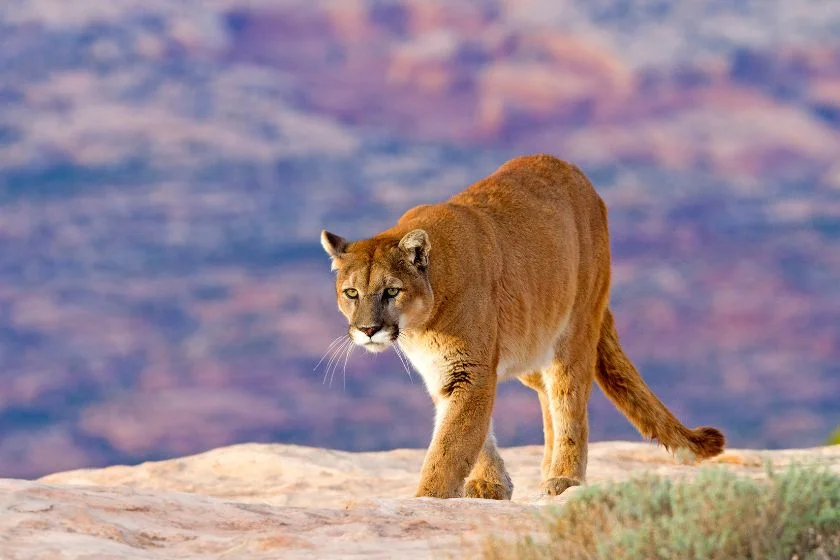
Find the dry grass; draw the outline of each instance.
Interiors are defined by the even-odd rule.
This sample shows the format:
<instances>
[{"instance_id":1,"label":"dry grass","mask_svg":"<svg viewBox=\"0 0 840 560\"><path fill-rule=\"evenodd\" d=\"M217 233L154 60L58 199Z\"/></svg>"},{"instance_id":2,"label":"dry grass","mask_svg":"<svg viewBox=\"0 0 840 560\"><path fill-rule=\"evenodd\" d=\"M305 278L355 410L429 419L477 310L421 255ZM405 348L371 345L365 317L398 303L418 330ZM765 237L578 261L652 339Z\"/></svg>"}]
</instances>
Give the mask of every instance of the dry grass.
<instances>
[{"instance_id":1,"label":"dry grass","mask_svg":"<svg viewBox=\"0 0 840 560\"><path fill-rule=\"evenodd\" d=\"M649 476L622 483L586 488L564 507L547 518L547 532L543 535L525 537L514 543L491 538L484 544L484 557L492 560L565 558L576 559L697 559L709 560L760 559L840 559L840 477L825 470L794 466L777 473L768 468L767 481L743 478L721 469L705 469L691 482L677 482L661 477Z\"/></svg>"}]
</instances>

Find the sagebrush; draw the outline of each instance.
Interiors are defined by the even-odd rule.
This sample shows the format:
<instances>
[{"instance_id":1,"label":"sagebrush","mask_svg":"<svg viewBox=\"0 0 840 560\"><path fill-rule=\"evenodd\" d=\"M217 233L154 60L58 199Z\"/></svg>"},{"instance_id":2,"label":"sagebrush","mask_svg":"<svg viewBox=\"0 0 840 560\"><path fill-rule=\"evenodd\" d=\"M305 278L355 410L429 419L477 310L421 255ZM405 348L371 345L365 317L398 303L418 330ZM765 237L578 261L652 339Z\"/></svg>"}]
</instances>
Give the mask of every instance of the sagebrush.
<instances>
[{"instance_id":1,"label":"sagebrush","mask_svg":"<svg viewBox=\"0 0 840 560\"><path fill-rule=\"evenodd\" d=\"M759 480L738 476L722 469L702 470L693 481L682 482L655 476L646 476L626 482L585 488L566 505L548 516L546 534L525 537L515 542L493 539L486 542L484 557L493 560L565 558L608 559L727 559L840 559L840 477L824 469L799 466L776 472L768 468L766 480Z\"/></svg>"}]
</instances>

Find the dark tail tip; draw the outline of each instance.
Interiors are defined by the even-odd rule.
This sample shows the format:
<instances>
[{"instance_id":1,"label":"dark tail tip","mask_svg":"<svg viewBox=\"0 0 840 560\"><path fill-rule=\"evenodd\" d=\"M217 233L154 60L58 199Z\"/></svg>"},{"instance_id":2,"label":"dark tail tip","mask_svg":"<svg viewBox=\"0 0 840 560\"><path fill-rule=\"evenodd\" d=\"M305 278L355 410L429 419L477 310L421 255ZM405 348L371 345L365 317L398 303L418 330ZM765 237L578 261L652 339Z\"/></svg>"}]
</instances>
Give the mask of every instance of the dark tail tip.
<instances>
[{"instance_id":1,"label":"dark tail tip","mask_svg":"<svg viewBox=\"0 0 840 560\"><path fill-rule=\"evenodd\" d=\"M704 459L716 456L723 452L725 444L725 437L722 432L715 428L711 427L701 427L691 430L690 440L692 444L692 450L696 455L698 459Z\"/></svg>"}]
</instances>

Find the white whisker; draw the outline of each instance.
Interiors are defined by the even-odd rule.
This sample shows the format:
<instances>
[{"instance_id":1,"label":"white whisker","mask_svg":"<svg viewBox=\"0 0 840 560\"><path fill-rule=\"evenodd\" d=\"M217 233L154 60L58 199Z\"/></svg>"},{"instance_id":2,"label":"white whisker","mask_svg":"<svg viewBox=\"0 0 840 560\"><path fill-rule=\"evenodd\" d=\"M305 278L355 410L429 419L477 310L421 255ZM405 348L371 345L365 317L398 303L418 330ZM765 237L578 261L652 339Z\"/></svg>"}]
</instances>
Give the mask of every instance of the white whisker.
<instances>
[{"instance_id":1,"label":"white whisker","mask_svg":"<svg viewBox=\"0 0 840 560\"><path fill-rule=\"evenodd\" d=\"M346 393L346 369L348 361L352 353L355 349L355 345L351 345L346 353L343 368L343 389Z\"/></svg>"},{"instance_id":2,"label":"white whisker","mask_svg":"<svg viewBox=\"0 0 840 560\"><path fill-rule=\"evenodd\" d=\"M352 343L352 341L349 337L340 344L333 350L330 358L325 369L325 374L323 379L322 384L326 384L327 378L332 365L337 359L340 354L345 348L346 345Z\"/></svg>"},{"instance_id":3,"label":"white whisker","mask_svg":"<svg viewBox=\"0 0 840 560\"><path fill-rule=\"evenodd\" d=\"M346 353L352 345L352 341L349 342L351 343L343 345L337 353L337 358L331 367L330 378L329 386L331 387L334 377L336 371L341 361L341 356L346 354Z\"/></svg>"},{"instance_id":4,"label":"white whisker","mask_svg":"<svg viewBox=\"0 0 840 560\"><path fill-rule=\"evenodd\" d=\"M407 363L407 359L399 348L395 343L392 347L394 348L395 352L402 364L411 382L413 383L413 378L410 369L409 365Z\"/></svg>"},{"instance_id":5,"label":"white whisker","mask_svg":"<svg viewBox=\"0 0 840 560\"><path fill-rule=\"evenodd\" d=\"M339 357L335 362L332 368L330 375L329 387L331 387L336 372L339 364L341 363L341 355L345 356L349 350L349 345L345 345L339 353Z\"/></svg>"},{"instance_id":6,"label":"white whisker","mask_svg":"<svg viewBox=\"0 0 840 560\"><path fill-rule=\"evenodd\" d=\"M313 369L313 371L317 370L320 365L324 360L333 348L340 342L348 336L346 334L338 337L331 342L324 354L316 365Z\"/></svg>"}]
</instances>

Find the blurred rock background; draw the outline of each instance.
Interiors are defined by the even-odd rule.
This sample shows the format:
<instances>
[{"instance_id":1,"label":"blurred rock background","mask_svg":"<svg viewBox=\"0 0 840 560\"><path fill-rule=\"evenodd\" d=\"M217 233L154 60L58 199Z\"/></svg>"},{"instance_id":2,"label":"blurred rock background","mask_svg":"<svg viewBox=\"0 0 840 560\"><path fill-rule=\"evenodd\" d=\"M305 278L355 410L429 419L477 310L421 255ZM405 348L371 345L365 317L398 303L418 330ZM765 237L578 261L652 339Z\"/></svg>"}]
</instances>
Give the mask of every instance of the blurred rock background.
<instances>
[{"instance_id":1,"label":"blurred rock background","mask_svg":"<svg viewBox=\"0 0 840 560\"><path fill-rule=\"evenodd\" d=\"M372 235L417 203L444 200L514 155L546 151L576 162L590 175L610 208L614 263L613 304L626 349L656 392L688 423L723 427L734 447L801 447L823 443L840 417L840 4L829 0L725 0L679 3L662 0L485 0L467 3L420 0L6 0L0 4L0 476L35 476L56 470L169 457L240 441L286 442L360 450L426 446L432 425L431 405L420 380L409 381L396 357L355 354L330 387L313 367L345 325L334 305L332 275L317 240L322 226L352 238ZM541 442L539 406L529 390L508 383L496 403L497 433L503 445ZM591 406L592 439L638 438L634 430L596 390Z\"/></svg>"}]
</instances>

